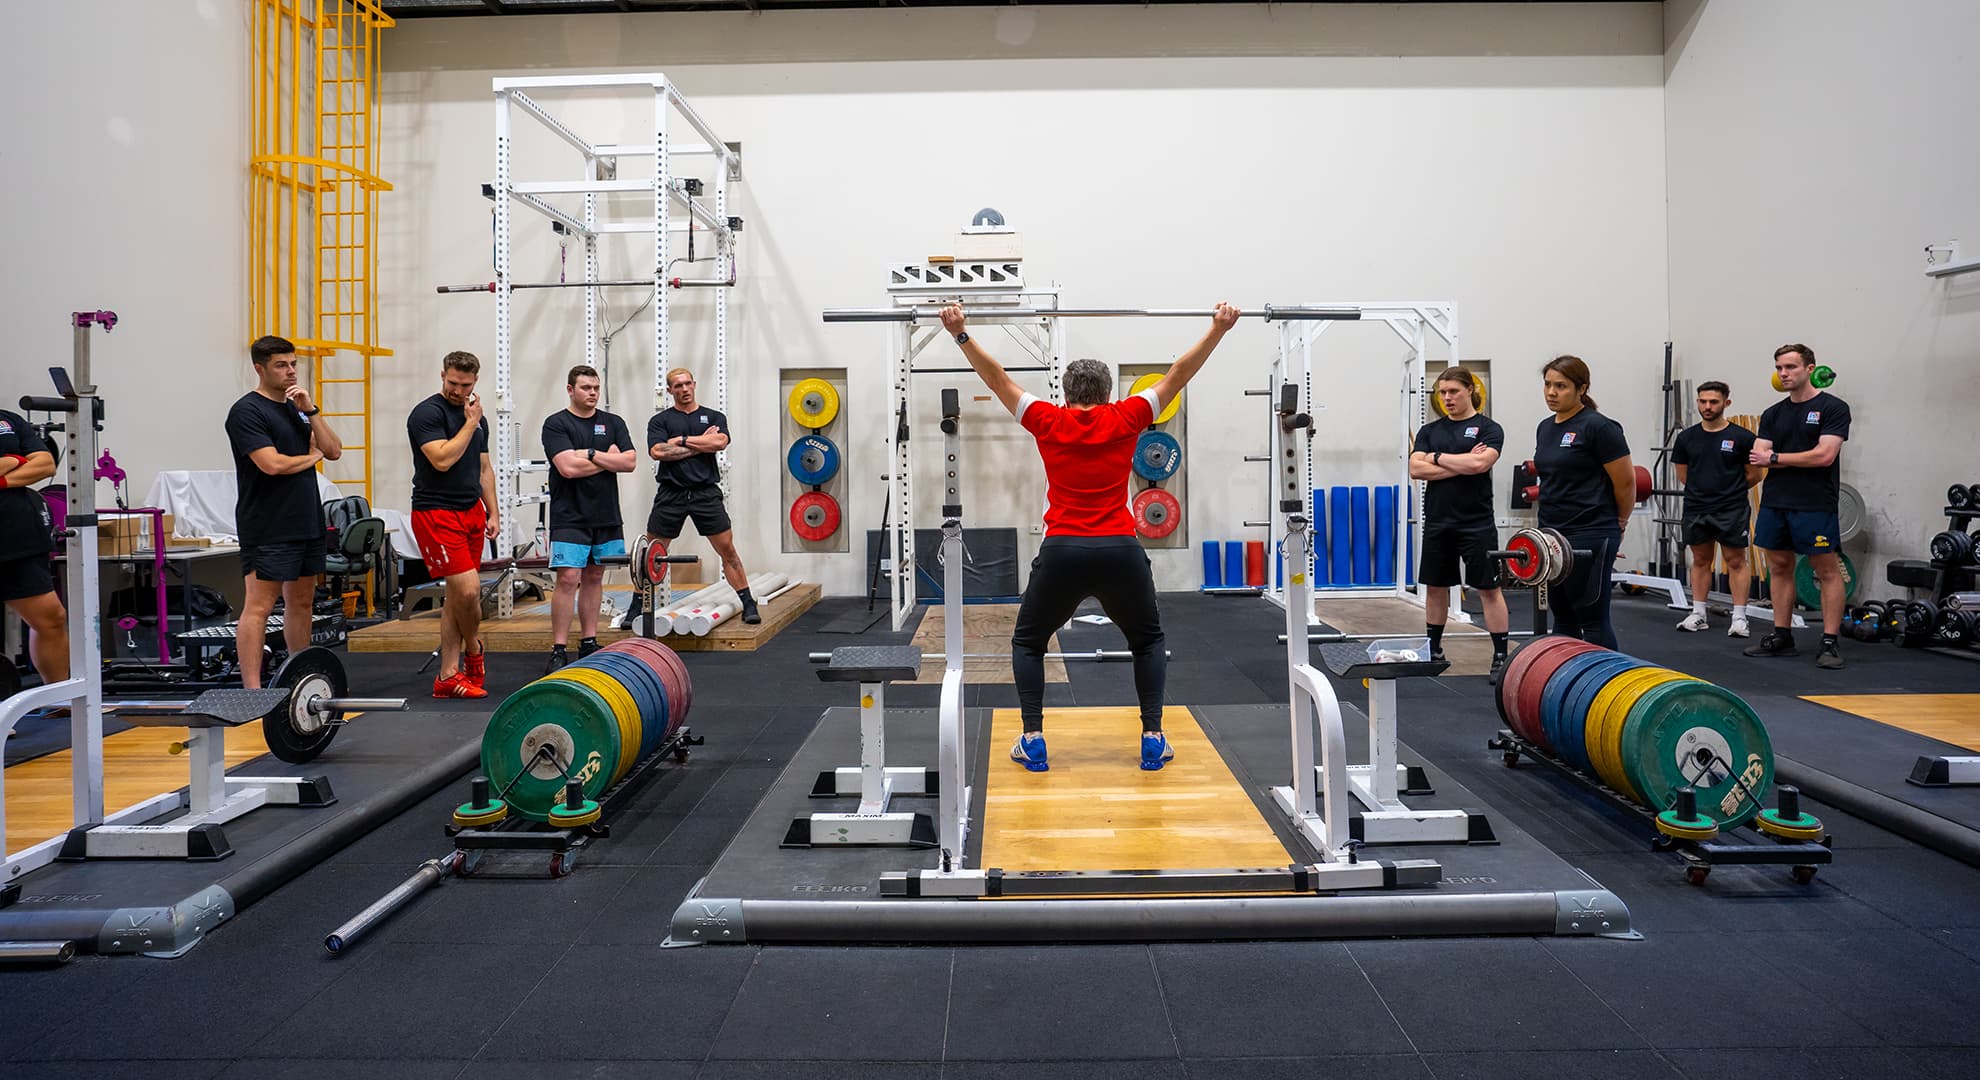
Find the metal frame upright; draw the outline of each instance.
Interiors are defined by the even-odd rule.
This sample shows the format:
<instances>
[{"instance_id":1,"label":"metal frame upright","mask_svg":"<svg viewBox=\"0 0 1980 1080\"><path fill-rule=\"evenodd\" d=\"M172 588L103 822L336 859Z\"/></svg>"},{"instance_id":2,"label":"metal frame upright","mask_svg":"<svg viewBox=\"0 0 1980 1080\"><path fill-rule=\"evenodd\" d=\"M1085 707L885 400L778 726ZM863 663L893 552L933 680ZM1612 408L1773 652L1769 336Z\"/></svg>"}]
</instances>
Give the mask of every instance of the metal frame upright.
<instances>
[{"instance_id":1,"label":"metal frame upright","mask_svg":"<svg viewBox=\"0 0 1980 1080\"><path fill-rule=\"evenodd\" d=\"M502 556L515 550L515 511L545 501L547 495L519 495L516 487L524 469L518 458L513 379L513 290L521 286L511 280L512 204L537 212L583 240L585 255L585 293L585 362L597 365L602 320L597 288L631 282L604 282L600 277L598 237L615 234L651 234L653 241L653 407L663 407L665 374L669 366L669 289L691 285L732 285L737 222L728 215L728 185L738 171L739 151L719 138L663 73L617 75L499 77L492 80L495 103L494 255L495 341L491 451L503 511L497 553ZM556 117L527 90L624 88L652 95L652 140L633 143L590 142ZM517 180L512 156L514 123L517 113L541 124L580 154L584 175L574 180ZM714 235L718 261L728 261L731 276L725 281L686 281L670 275L670 234L698 229ZM727 289L715 289L714 406L727 409ZM713 156L714 209L692 197L687 179L676 177L671 158L686 155ZM600 220L599 195L650 193L651 215L619 220ZM650 157L654 163L650 178L619 178L619 159ZM704 143L670 143L670 118L677 113ZM583 210L576 216L544 197L582 194ZM508 590L498 590L498 617L512 615L513 598ZM655 588L655 603L664 606L671 598L670 589L663 583ZM728 454L717 455L726 489ZM681 220L672 215L676 205L686 212Z\"/></svg>"},{"instance_id":2,"label":"metal frame upright","mask_svg":"<svg viewBox=\"0 0 1980 1080\"><path fill-rule=\"evenodd\" d=\"M1315 304L1310 306L1358 310L1359 320L1288 321L1279 323L1279 346L1271 367L1271 438L1267 456L1275 475L1293 433L1283 432L1277 418L1277 386L1296 383L1312 406L1317 435L1326 404L1314 394L1313 341L1336 321L1384 322L1409 348L1402 360L1398 396L1397 470L1400 489L1414 491L1414 499L1397 498L1395 508L1395 572L1393 585L1353 587L1316 587L1289 592L1280 578L1268 577L1264 595L1278 605L1305 602L1308 625L1320 622L1314 607L1321 598L1393 597L1422 604L1421 589L1409 583L1406 537L1414 535L1411 506L1422 506L1422 485L1409 477L1409 458L1414 433L1427 420L1428 398L1426 352L1432 332L1447 346L1453 365L1460 357L1456 305L1447 302L1411 301ZM1301 472L1302 517L1314 524L1312 439L1302 438L1290 458ZM1269 537L1268 550L1286 557L1289 515L1275 496L1267 522ZM1268 489L1276 493L1280 485L1276 482Z\"/></svg>"}]
</instances>

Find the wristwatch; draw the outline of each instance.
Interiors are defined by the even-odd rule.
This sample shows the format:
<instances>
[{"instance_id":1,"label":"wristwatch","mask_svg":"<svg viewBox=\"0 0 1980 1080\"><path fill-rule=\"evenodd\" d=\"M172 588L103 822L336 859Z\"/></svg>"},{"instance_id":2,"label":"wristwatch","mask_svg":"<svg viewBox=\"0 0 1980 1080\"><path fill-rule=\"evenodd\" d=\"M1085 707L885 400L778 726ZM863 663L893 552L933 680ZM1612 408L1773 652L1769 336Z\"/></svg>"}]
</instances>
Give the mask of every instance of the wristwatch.
<instances>
[{"instance_id":1,"label":"wristwatch","mask_svg":"<svg viewBox=\"0 0 1980 1080\"><path fill-rule=\"evenodd\" d=\"M1777 465L1779 460L1779 455L1778 451L1770 451L1770 456L1769 465L1772 466Z\"/></svg>"},{"instance_id":2,"label":"wristwatch","mask_svg":"<svg viewBox=\"0 0 1980 1080\"><path fill-rule=\"evenodd\" d=\"M322 411L320 406L301 413L304 417L312 417L319 414Z\"/></svg>"},{"instance_id":3,"label":"wristwatch","mask_svg":"<svg viewBox=\"0 0 1980 1080\"><path fill-rule=\"evenodd\" d=\"M587 449L587 460L590 462L595 462L597 451L595 447Z\"/></svg>"},{"instance_id":4,"label":"wristwatch","mask_svg":"<svg viewBox=\"0 0 1980 1080\"><path fill-rule=\"evenodd\" d=\"M1432 462L1433 466L1440 466L1440 461L1441 453L1437 452L1433 453Z\"/></svg>"},{"instance_id":5,"label":"wristwatch","mask_svg":"<svg viewBox=\"0 0 1980 1080\"><path fill-rule=\"evenodd\" d=\"M970 335L966 331L955 334L955 342L959 345L964 345L970 341Z\"/></svg>"}]
</instances>

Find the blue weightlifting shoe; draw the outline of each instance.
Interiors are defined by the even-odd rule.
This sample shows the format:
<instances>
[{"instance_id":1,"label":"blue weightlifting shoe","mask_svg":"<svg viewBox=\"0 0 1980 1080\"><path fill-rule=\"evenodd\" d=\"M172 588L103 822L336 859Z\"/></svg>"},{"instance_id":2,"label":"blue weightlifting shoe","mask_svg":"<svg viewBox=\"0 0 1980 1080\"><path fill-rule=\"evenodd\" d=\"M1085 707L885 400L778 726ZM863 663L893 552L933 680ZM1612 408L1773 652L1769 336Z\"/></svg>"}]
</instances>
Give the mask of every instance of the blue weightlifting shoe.
<instances>
[{"instance_id":1,"label":"blue weightlifting shoe","mask_svg":"<svg viewBox=\"0 0 1980 1080\"><path fill-rule=\"evenodd\" d=\"M1165 735L1159 732L1144 733L1141 739L1141 752L1140 767L1144 770L1159 770L1176 755Z\"/></svg>"},{"instance_id":2,"label":"blue weightlifting shoe","mask_svg":"<svg viewBox=\"0 0 1980 1080\"><path fill-rule=\"evenodd\" d=\"M1014 743L1010 755L1013 760L1021 764L1029 771L1040 772L1049 770L1046 742L1041 732L1023 733Z\"/></svg>"}]
</instances>

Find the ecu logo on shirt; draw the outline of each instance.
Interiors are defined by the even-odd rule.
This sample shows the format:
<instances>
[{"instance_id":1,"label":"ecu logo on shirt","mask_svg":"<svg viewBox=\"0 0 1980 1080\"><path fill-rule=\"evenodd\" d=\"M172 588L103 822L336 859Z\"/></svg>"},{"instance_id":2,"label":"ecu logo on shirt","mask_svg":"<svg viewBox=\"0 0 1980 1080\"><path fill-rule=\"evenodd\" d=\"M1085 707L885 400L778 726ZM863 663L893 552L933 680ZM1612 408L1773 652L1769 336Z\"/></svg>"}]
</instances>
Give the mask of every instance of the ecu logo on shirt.
<instances>
[{"instance_id":1,"label":"ecu logo on shirt","mask_svg":"<svg viewBox=\"0 0 1980 1080\"><path fill-rule=\"evenodd\" d=\"M1479 430L1477 425L1466 427L1463 434L1465 438L1473 438L1477 437Z\"/></svg>"},{"instance_id":2,"label":"ecu logo on shirt","mask_svg":"<svg viewBox=\"0 0 1980 1080\"><path fill-rule=\"evenodd\" d=\"M1734 451L1735 445L1733 440L1722 440L1720 450L1724 453L1730 453Z\"/></svg>"},{"instance_id":3,"label":"ecu logo on shirt","mask_svg":"<svg viewBox=\"0 0 1980 1080\"><path fill-rule=\"evenodd\" d=\"M1560 447L1569 447L1574 445L1576 433L1571 431L1563 434L1560 443Z\"/></svg>"},{"instance_id":4,"label":"ecu logo on shirt","mask_svg":"<svg viewBox=\"0 0 1980 1080\"><path fill-rule=\"evenodd\" d=\"M1805 423L1810 424L1819 424L1821 419L1821 412L1818 410L1808 412L1805 419Z\"/></svg>"},{"instance_id":5,"label":"ecu logo on shirt","mask_svg":"<svg viewBox=\"0 0 1980 1080\"><path fill-rule=\"evenodd\" d=\"M593 429L595 435L602 436L607 433L606 425L602 423L595 423Z\"/></svg>"}]
</instances>

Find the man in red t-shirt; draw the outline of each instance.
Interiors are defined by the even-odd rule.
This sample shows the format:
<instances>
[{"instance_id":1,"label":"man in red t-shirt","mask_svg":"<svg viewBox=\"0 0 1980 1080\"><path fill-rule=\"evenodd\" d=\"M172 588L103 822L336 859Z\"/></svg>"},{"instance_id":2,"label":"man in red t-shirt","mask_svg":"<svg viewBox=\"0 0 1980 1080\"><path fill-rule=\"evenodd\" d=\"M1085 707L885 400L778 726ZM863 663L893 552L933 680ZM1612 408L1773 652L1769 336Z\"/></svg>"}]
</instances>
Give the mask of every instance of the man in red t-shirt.
<instances>
[{"instance_id":1,"label":"man in red t-shirt","mask_svg":"<svg viewBox=\"0 0 1980 1080\"><path fill-rule=\"evenodd\" d=\"M1010 752L1013 759L1033 772L1049 768L1043 732L1044 655L1052 635L1087 597L1095 598L1124 635L1131 649L1143 728L1140 757L1142 769L1159 770L1174 754L1160 728L1166 672L1166 652L1150 565L1138 541L1127 497L1135 441L1199 370L1240 314L1238 308L1218 303L1208 332L1177 360L1153 388L1123 401L1111 401L1112 371L1097 360L1083 359L1067 364L1062 377L1066 406L1055 405L1028 393L967 333L961 306L947 306L940 317L975 372L1036 440L1047 478L1046 534L1034 563L1012 636L1012 662L1024 729Z\"/></svg>"}]
</instances>

